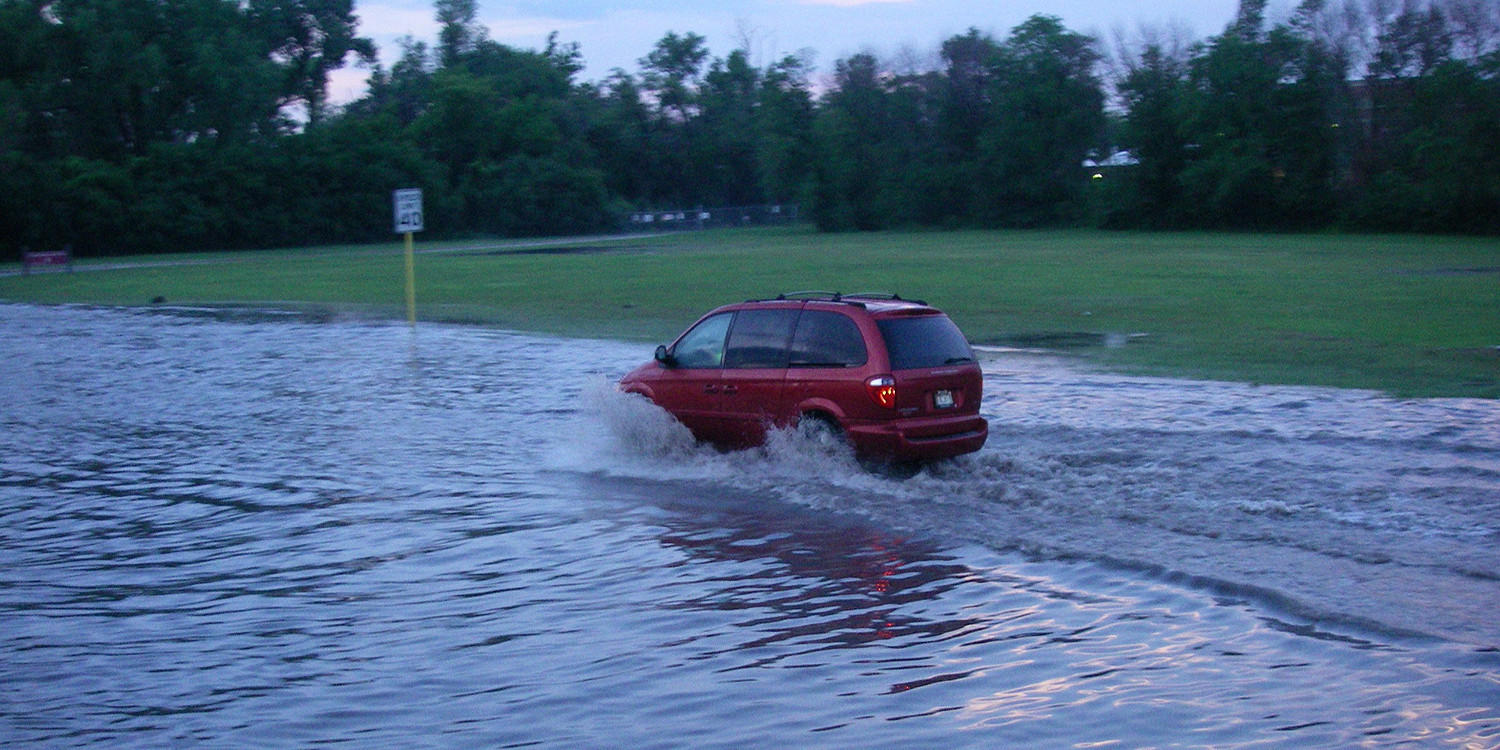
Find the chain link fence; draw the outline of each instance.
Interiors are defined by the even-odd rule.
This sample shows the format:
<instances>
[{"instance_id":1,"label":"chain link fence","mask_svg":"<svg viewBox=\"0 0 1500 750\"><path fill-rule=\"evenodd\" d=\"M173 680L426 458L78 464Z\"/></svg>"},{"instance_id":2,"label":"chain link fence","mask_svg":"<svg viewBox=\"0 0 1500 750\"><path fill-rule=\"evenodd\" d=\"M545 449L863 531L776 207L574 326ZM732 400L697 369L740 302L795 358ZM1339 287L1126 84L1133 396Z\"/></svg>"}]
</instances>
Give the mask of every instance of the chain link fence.
<instances>
[{"instance_id":1,"label":"chain link fence","mask_svg":"<svg viewBox=\"0 0 1500 750\"><path fill-rule=\"evenodd\" d=\"M769 204L752 206L645 211L632 212L621 219L622 229L643 232L658 232L685 231L720 228L792 224L801 220L798 204Z\"/></svg>"}]
</instances>

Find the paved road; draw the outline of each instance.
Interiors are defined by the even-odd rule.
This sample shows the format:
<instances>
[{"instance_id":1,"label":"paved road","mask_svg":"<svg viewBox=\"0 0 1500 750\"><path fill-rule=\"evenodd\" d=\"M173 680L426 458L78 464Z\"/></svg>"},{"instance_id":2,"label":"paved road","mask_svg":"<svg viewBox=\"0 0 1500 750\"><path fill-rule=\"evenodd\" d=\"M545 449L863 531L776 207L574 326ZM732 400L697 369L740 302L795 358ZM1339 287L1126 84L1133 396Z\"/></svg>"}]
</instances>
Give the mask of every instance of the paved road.
<instances>
[{"instance_id":1,"label":"paved road","mask_svg":"<svg viewBox=\"0 0 1500 750\"><path fill-rule=\"evenodd\" d=\"M559 247L582 242L608 242L646 236L639 233L516 240L501 240L423 247L419 242L414 250L418 254L446 254L483 251L528 250L538 248ZM126 258L102 260L82 260L71 265L69 272L93 272L147 268L238 263L253 259L255 251L225 251L213 257L170 260L130 260ZM389 252L388 246L372 245L368 249L352 250L309 250L308 254L351 255L377 255ZM0 270L0 278L25 275L19 264ZM62 272L47 270L35 272L39 274Z\"/></svg>"}]
</instances>

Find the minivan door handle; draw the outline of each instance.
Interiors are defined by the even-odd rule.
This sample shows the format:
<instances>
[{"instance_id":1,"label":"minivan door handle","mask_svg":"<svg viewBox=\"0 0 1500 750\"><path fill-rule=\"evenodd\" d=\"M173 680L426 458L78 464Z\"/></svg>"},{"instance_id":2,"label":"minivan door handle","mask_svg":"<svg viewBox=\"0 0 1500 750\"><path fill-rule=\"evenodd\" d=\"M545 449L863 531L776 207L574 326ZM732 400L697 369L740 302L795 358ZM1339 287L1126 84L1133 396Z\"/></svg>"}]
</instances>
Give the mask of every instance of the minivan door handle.
<instances>
[{"instance_id":1,"label":"minivan door handle","mask_svg":"<svg viewBox=\"0 0 1500 750\"><path fill-rule=\"evenodd\" d=\"M724 385L723 388L723 393L726 395L731 395L736 394L738 390L737 386L733 385Z\"/></svg>"},{"instance_id":2,"label":"minivan door handle","mask_svg":"<svg viewBox=\"0 0 1500 750\"><path fill-rule=\"evenodd\" d=\"M705 385L704 393L709 394L716 394L720 392L720 385L711 383Z\"/></svg>"}]
</instances>

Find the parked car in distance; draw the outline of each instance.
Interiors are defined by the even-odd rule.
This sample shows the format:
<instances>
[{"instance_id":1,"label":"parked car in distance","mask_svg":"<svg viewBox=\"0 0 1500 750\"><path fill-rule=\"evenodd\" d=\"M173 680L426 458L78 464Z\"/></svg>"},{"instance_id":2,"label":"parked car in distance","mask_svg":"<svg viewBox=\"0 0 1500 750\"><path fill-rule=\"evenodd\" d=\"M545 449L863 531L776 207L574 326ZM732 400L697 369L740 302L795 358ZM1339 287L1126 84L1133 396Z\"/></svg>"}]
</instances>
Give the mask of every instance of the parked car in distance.
<instances>
[{"instance_id":1,"label":"parked car in distance","mask_svg":"<svg viewBox=\"0 0 1500 750\"><path fill-rule=\"evenodd\" d=\"M842 436L861 457L907 462L951 457L979 450L987 440L988 424L979 414L983 377L968 341L946 314L922 301L904 300L896 295L845 295L821 292L802 292L718 307L701 318L670 345L658 346L654 359L626 375L619 384L622 391L643 395L676 417L699 439L728 449L761 445L769 429L790 427Z\"/></svg>"}]
</instances>

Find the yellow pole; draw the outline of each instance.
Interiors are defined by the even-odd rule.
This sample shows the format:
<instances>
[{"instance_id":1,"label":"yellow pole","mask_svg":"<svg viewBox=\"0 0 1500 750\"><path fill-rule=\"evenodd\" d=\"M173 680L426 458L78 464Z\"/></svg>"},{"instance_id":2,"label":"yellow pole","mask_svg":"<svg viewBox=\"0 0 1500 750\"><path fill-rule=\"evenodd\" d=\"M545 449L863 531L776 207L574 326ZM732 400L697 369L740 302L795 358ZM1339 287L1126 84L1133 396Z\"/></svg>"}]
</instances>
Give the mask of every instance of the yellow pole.
<instances>
[{"instance_id":1,"label":"yellow pole","mask_svg":"<svg viewBox=\"0 0 1500 750\"><path fill-rule=\"evenodd\" d=\"M415 326L416 319L415 306L414 252L413 232L405 232L405 267L407 315L410 325Z\"/></svg>"}]
</instances>

